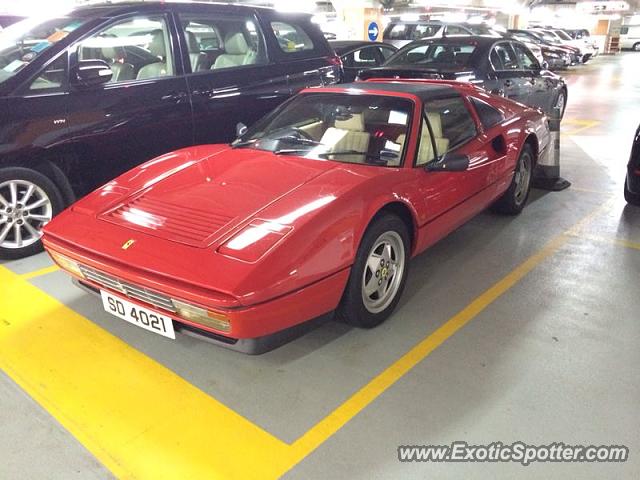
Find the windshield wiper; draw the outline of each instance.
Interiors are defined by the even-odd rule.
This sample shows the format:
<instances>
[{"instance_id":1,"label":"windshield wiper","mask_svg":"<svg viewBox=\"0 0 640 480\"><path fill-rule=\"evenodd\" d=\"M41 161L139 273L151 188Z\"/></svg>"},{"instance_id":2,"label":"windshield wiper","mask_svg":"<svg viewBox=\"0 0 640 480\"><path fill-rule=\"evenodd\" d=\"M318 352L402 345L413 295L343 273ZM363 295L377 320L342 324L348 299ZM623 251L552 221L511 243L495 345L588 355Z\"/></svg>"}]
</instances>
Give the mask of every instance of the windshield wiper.
<instances>
[{"instance_id":1,"label":"windshield wiper","mask_svg":"<svg viewBox=\"0 0 640 480\"><path fill-rule=\"evenodd\" d=\"M236 148L240 148L252 145L256 143L257 139L248 139L250 140L239 141L235 141L231 143L231 147L235 149Z\"/></svg>"},{"instance_id":2,"label":"windshield wiper","mask_svg":"<svg viewBox=\"0 0 640 480\"><path fill-rule=\"evenodd\" d=\"M286 136L280 137L276 140L284 140L288 142L296 143L300 144L311 145L315 146L322 145L322 143L318 141L312 139L308 139L303 137L299 137L294 135L288 135Z\"/></svg>"},{"instance_id":3,"label":"windshield wiper","mask_svg":"<svg viewBox=\"0 0 640 480\"><path fill-rule=\"evenodd\" d=\"M387 165L389 161L396 160L399 155L390 153L382 153L378 155L375 155L364 152L353 150L347 150L343 151L340 151L321 153L317 156L321 158L325 158L332 157L338 155L364 155L368 159L374 160L376 164Z\"/></svg>"},{"instance_id":4,"label":"windshield wiper","mask_svg":"<svg viewBox=\"0 0 640 480\"><path fill-rule=\"evenodd\" d=\"M278 155L294 155L310 153L308 149L278 149L272 152L275 154Z\"/></svg>"}]
</instances>

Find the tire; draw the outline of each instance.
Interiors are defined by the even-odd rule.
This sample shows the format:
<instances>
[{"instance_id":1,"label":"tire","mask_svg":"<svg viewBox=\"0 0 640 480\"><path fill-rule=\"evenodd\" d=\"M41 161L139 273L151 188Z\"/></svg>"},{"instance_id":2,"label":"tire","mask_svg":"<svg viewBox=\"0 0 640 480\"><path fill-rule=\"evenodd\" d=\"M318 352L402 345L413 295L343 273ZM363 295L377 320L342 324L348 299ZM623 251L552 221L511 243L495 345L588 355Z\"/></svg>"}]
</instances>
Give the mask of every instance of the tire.
<instances>
[{"instance_id":1,"label":"tire","mask_svg":"<svg viewBox=\"0 0 640 480\"><path fill-rule=\"evenodd\" d=\"M640 206L640 194L632 193L629 189L626 181L625 179L624 190L624 197L627 203L632 205L639 206Z\"/></svg>"},{"instance_id":2,"label":"tire","mask_svg":"<svg viewBox=\"0 0 640 480\"><path fill-rule=\"evenodd\" d=\"M563 89L561 89L554 103L554 108L560 106L561 106L560 120L562 120L564 116L566 108L567 102L567 92Z\"/></svg>"},{"instance_id":3,"label":"tire","mask_svg":"<svg viewBox=\"0 0 640 480\"><path fill-rule=\"evenodd\" d=\"M367 229L360 244L343 297L336 313L339 320L359 328L374 328L389 317L398 303L405 285L408 270L410 243L408 227L398 216L391 214L382 214L374 219ZM382 267L382 261L387 263ZM375 290L370 290L377 286Z\"/></svg>"},{"instance_id":4,"label":"tire","mask_svg":"<svg viewBox=\"0 0 640 480\"><path fill-rule=\"evenodd\" d=\"M640 52L640 42L637 43L633 45L633 48L632 46L633 51Z\"/></svg>"},{"instance_id":5,"label":"tire","mask_svg":"<svg viewBox=\"0 0 640 480\"><path fill-rule=\"evenodd\" d=\"M52 181L41 173L31 169L19 167L9 167L0 170L0 259L9 260L23 258L42 251L41 235L43 226L64 208L63 198L60 191Z\"/></svg>"},{"instance_id":6,"label":"tire","mask_svg":"<svg viewBox=\"0 0 640 480\"><path fill-rule=\"evenodd\" d=\"M492 210L499 213L511 215L516 215L520 213L526 204L531 188L533 174L534 160L533 152L530 146L525 144L520 154L511 184L505 193L492 205Z\"/></svg>"}]
</instances>

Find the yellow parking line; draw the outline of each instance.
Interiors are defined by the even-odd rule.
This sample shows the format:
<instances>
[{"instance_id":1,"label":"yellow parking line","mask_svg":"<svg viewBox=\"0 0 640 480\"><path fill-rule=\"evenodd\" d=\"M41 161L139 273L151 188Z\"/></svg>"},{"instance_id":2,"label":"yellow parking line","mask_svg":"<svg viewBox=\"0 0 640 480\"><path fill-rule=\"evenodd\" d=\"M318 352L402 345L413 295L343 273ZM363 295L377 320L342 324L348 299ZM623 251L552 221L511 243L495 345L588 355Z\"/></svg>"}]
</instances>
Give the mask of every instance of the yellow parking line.
<instances>
[{"instance_id":1,"label":"yellow parking line","mask_svg":"<svg viewBox=\"0 0 640 480\"><path fill-rule=\"evenodd\" d=\"M286 444L196 388L172 372L68 308L4 267L0 267L0 367L119 478L170 479L195 478L276 478L286 467L283 463Z\"/></svg>"},{"instance_id":2,"label":"yellow parking line","mask_svg":"<svg viewBox=\"0 0 640 480\"><path fill-rule=\"evenodd\" d=\"M84 318L4 267L0 266L0 367L30 395L48 411L107 467L119 478L169 479L180 478L277 478L312 452L432 352L512 287L540 263L553 254L594 217L611 204L606 202L568 231L554 239L382 372L326 417L290 445L283 442L192 385L169 370Z\"/></svg>"},{"instance_id":3,"label":"yellow parking line","mask_svg":"<svg viewBox=\"0 0 640 480\"><path fill-rule=\"evenodd\" d=\"M577 125L578 128L561 129L561 133L565 135L572 136L576 135L586 130L594 127L600 124L600 121L592 120L579 120L565 119L562 123L563 127L567 125Z\"/></svg>"},{"instance_id":4,"label":"yellow parking line","mask_svg":"<svg viewBox=\"0 0 640 480\"><path fill-rule=\"evenodd\" d=\"M30 280L40 276L55 272L59 270L59 268L57 265L54 265L44 268L31 272L20 275L21 278L25 280Z\"/></svg>"},{"instance_id":5,"label":"yellow parking line","mask_svg":"<svg viewBox=\"0 0 640 480\"><path fill-rule=\"evenodd\" d=\"M618 238L616 237L610 238L588 234L581 233L574 235L575 237L589 240L601 243L604 243L616 245L636 250L640 250L640 242L635 242L625 239Z\"/></svg>"}]
</instances>

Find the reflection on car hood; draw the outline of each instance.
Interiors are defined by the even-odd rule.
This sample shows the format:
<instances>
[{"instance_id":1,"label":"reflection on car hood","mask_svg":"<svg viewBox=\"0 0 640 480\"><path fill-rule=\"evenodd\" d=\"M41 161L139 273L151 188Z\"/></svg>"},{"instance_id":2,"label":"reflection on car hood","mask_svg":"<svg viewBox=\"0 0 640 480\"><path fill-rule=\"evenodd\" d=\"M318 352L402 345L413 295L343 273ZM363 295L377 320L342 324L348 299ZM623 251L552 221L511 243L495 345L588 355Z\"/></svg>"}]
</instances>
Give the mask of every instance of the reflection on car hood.
<instances>
[{"instance_id":1,"label":"reflection on car hood","mask_svg":"<svg viewBox=\"0 0 640 480\"><path fill-rule=\"evenodd\" d=\"M136 193L99 215L102 220L118 224L156 236L196 247L206 247L228 233L234 228L284 196L336 166L331 162L307 160L296 157L277 156L272 153L250 149L229 149L190 166L153 184L151 188Z\"/></svg>"}]
</instances>

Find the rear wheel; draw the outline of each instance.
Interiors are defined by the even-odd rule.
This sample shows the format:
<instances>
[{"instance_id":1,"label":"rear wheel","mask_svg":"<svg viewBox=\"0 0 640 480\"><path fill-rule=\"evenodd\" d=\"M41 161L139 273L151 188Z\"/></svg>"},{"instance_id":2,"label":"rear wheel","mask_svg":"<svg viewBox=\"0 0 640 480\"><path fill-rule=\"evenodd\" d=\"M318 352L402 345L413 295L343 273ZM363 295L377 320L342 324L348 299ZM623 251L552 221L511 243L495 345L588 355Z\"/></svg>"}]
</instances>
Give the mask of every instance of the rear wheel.
<instances>
[{"instance_id":1,"label":"rear wheel","mask_svg":"<svg viewBox=\"0 0 640 480\"><path fill-rule=\"evenodd\" d=\"M511 184L505 193L492 205L492 210L504 214L515 215L520 213L526 204L531 188L534 159L533 151L529 145L525 144L518 160Z\"/></svg>"},{"instance_id":2,"label":"rear wheel","mask_svg":"<svg viewBox=\"0 0 640 480\"><path fill-rule=\"evenodd\" d=\"M42 251L42 229L63 207L63 201L60 191L50 179L38 172L30 169L18 167L11 167L0 170L0 259L16 259L25 257Z\"/></svg>"},{"instance_id":3,"label":"rear wheel","mask_svg":"<svg viewBox=\"0 0 640 480\"><path fill-rule=\"evenodd\" d=\"M633 48L634 51L640 51L640 42L639 42L635 44L634 44L632 48Z\"/></svg>"},{"instance_id":4,"label":"rear wheel","mask_svg":"<svg viewBox=\"0 0 640 480\"><path fill-rule=\"evenodd\" d=\"M559 92L554 106L560 109L560 121L564 116L564 115L566 107L567 95L565 91L566 90L560 90L560 92Z\"/></svg>"},{"instance_id":5,"label":"rear wheel","mask_svg":"<svg viewBox=\"0 0 640 480\"><path fill-rule=\"evenodd\" d=\"M400 218L392 214L384 214L373 221L367 230L362 240L341 302L337 312L338 318L352 325L364 328L373 328L388 318L399 301L406 280L410 246L408 228Z\"/></svg>"},{"instance_id":6,"label":"rear wheel","mask_svg":"<svg viewBox=\"0 0 640 480\"><path fill-rule=\"evenodd\" d=\"M627 203L638 206L640 206L640 194L632 193L629 189L626 181L625 180L624 189L624 197Z\"/></svg>"}]
</instances>

